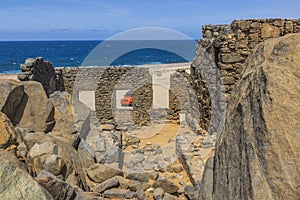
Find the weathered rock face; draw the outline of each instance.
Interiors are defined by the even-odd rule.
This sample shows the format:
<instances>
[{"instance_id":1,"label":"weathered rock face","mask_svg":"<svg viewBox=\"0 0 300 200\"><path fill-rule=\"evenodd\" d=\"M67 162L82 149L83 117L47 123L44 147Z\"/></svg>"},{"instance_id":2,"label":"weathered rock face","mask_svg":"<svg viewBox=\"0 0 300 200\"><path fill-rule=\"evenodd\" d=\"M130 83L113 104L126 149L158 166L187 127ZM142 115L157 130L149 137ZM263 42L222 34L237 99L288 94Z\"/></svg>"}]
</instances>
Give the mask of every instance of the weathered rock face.
<instances>
[{"instance_id":1,"label":"weathered rock face","mask_svg":"<svg viewBox=\"0 0 300 200\"><path fill-rule=\"evenodd\" d=\"M87 197L85 196L83 191L78 188L75 188L48 172L43 170L35 179L36 180L45 188L47 189L52 196L56 199L64 199L68 200L73 199L79 199L77 200L83 199L87 199Z\"/></svg>"},{"instance_id":2,"label":"weathered rock face","mask_svg":"<svg viewBox=\"0 0 300 200\"><path fill-rule=\"evenodd\" d=\"M22 102L27 100L24 91L24 86L18 83L17 81L13 80L0 80L0 94L1 92L0 99L0 109L14 124L19 122L18 121L20 120L15 117L18 110L18 113L23 112L19 107Z\"/></svg>"},{"instance_id":3,"label":"weathered rock face","mask_svg":"<svg viewBox=\"0 0 300 200\"><path fill-rule=\"evenodd\" d=\"M55 92L50 96L50 100L54 106L55 108L55 112L54 116L55 120L55 125L52 131L54 133L55 131L55 134L67 139L70 143L74 144L78 136L76 128L74 125L73 111L72 102L72 96L66 92Z\"/></svg>"},{"instance_id":4,"label":"weathered rock face","mask_svg":"<svg viewBox=\"0 0 300 200\"><path fill-rule=\"evenodd\" d=\"M122 171L117 169L111 168L105 165L98 163L93 165L87 169L87 174L91 180L92 180L97 183L101 183L108 179L109 179L115 176L122 176L124 175Z\"/></svg>"},{"instance_id":5,"label":"weathered rock face","mask_svg":"<svg viewBox=\"0 0 300 200\"><path fill-rule=\"evenodd\" d=\"M24 91L27 97L26 102L22 105L17 108L24 111L22 112L18 112L15 117L20 119L18 123L17 122L17 127L26 128L32 131L37 132L47 132L51 131L55 123L54 118L54 107L47 97L45 92L41 84L37 82L32 81L28 82L23 82L22 84L24 87Z\"/></svg>"},{"instance_id":6,"label":"weathered rock face","mask_svg":"<svg viewBox=\"0 0 300 200\"><path fill-rule=\"evenodd\" d=\"M51 195L32 178L21 166L17 159L14 155L4 151L0 151L0 199L42 199L46 200L55 199Z\"/></svg>"},{"instance_id":7,"label":"weathered rock face","mask_svg":"<svg viewBox=\"0 0 300 200\"><path fill-rule=\"evenodd\" d=\"M48 61L43 60L43 58L39 57L37 58L30 58L26 59L25 63L20 65L20 69L22 70L22 73L18 75L18 79L22 81L37 81L41 83L46 92L47 96L51 94L56 91L62 91L63 89L63 82L60 74L54 70L54 68L52 64Z\"/></svg>"},{"instance_id":8,"label":"weathered rock face","mask_svg":"<svg viewBox=\"0 0 300 200\"><path fill-rule=\"evenodd\" d=\"M81 188L86 189L87 187L84 176L85 177L80 160L76 151L72 145L62 138L57 138L46 135L42 133L30 133L25 136L24 141L26 145L29 150L26 162L27 166L30 166L30 171L32 171L35 175L39 174L42 170L46 170L57 176L72 186L78 186Z\"/></svg>"},{"instance_id":9,"label":"weathered rock face","mask_svg":"<svg viewBox=\"0 0 300 200\"><path fill-rule=\"evenodd\" d=\"M18 136L14 128L12 123L10 121L6 115L0 112L0 148L7 148L12 145L17 145L18 143L17 139L18 137Z\"/></svg>"},{"instance_id":10,"label":"weathered rock face","mask_svg":"<svg viewBox=\"0 0 300 200\"><path fill-rule=\"evenodd\" d=\"M246 62L243 74L235 90L232 94L232 99L228 106L226 123L218 142L215 156L214 165L213 199L299 199L300 193L300 144L299 140L300 132L300 90L299 86L300 82L300 58L299 54L300 48L300 34L293 34L280 38L268 40L258 46Z\"/></svg>"}]
</instances>

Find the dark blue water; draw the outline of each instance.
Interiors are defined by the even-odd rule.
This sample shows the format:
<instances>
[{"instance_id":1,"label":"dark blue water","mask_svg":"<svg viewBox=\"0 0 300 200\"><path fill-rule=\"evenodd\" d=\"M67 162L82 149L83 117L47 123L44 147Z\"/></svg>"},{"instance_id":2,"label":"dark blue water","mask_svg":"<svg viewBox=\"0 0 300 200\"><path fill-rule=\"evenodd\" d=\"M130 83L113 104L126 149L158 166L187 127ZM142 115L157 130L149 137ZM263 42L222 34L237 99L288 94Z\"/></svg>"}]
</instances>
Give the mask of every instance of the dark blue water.
<instances>
[{"instance_id":1,"label":"dark blue water","mask_svg":"<svg viewBox=\"0 0 300 200\"><path fill-rule=\"evenodd\" d=\"M0 73L5 74L20 72L19 68L26 58L31 58L42 57L46 60L48 60L52 63L54 67L74 67L79 66L94 48L102 42L100 41L4 41L0 41ZM128 65L154 64L165 63L174 63L191 61L192 60L187 60L178 55L164 50L147 48L132 51L125 54L114 60L111 65L115 65L119 66ZM180 48L179 44L178 48Z\"/></svg>"}]
</instances>

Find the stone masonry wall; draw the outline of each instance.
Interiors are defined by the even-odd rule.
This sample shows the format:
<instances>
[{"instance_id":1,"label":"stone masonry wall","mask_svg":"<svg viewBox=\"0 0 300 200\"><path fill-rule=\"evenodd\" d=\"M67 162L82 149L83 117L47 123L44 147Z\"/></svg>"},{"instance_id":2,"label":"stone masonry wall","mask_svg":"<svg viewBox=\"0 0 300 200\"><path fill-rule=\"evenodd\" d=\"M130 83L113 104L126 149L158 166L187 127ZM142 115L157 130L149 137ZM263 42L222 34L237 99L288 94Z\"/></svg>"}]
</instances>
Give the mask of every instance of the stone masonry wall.
<instances>
[{"instance_id":1,"label":"stone masonry wall","mask_svg":"<svg viewBox=\"0 0 300 200\"><path fill-rule=\"evenodd\" d=\"M78 98L78 91L95 91L95 96L96 112L98 120L102 123L118 123L118 125L136 125L140 126L147 125L152 120L159 122L163 122L163 120L167 120L179 122L179 112L181 112L183 108L187 109L189 106L186 89L186 86L182 87L183 77L175 74L170 77L170 82L169 109L161 109L153 110L152 105L153 92L152 89L152 76L151 76L148 68L140 67L95 67L91 68L85 67L80 67L78 68L56 68L56 73L62 75L65 90L76 98ZM134 99L134 104L132 109L116 109L116 90L130 90L134 91L133 97ZM178 98L185 104L180 105Z\"/></svg>"},{"instance_id":2,"label":"stone masonry wall","mask_svg":"<svg viewBox=\"0 0 300 200\"><path fill-rule=\"evenodd\" d=\"M200 107L202 115L200 124L203 129L208 130L212 134L218 131L218 126L221 119L226 108L226 103L230 98L230 94L240 76L243 69L243 64L247 58L253 51L257 44L270 38L274 38L283 36L287 34L300 32L300 19L291 20L287 19L250 19L248 20L235 20L229 25L206 25L202 27L203 39L198 40L197 51L197 55L191 66L191 76L193 80L193 85L200 93ZM208 113L213 109L219 112Z\"/></svg>"}]
</instances>

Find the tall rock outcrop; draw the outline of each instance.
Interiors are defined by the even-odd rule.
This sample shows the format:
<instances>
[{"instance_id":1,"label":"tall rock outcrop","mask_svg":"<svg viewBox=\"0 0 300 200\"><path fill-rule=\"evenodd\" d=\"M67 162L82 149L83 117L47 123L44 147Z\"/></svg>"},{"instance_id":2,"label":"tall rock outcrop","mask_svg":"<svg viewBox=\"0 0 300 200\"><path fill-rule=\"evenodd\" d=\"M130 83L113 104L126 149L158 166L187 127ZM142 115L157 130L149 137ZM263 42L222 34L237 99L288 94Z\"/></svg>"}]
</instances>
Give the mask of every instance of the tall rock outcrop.
<instances>
[{"instance_id":1,"label":"tall rock outcrop","mask_svg":"<svg viewBox=\"0 0 300 200\"><path fill-rule=\"evenodd\" d=\"M245 63L243 74L232 94L232 98L228 106L226 122L220 136L217 144L214 162L213 181L213 199L299 199L300 195L300 95L300 34L292 34L280 38L270 39L259 45Z\"/></svg>"},{"instance_id":2,"label":"tall rock outcrop","mask_svg":"<svg viewBox=\"0 0 300 200\"><path fill-rule=\"evenodd\" d=\"M54 106L48 98L41 84L37 82L33 81L18 83L23 85L26 96L26 101L20 107L19 105L20 112L17 112L15 117L21 120L18 120L17 127L26 128L31 130L35 132L50 132L53 128L55 124L54 115Z\"/></svg>"},{"instance_id":3,"label":"tall rock outcrop","mask_svg":"<svg viewBox=\"0 0 300 200\"><path fill-rule=\"evenodd\" d=\"M34 81L22 82L15 80L4 79L0 81L0 111L6 115L14 125L18 127L27 129L31 131L38 132L40 131L45 132L50 132L55 125L54 114L54 106L48 98L41 84L41 83Z\"/></svg>"},{"instance_id":4,"label":"tall rock outcrop","mask_svg":"<svg viewBox=\"0 0 300 200\"><path fill-rule=\"evenodd\" d=\"M18 79L21 81L36 81L41 83L43 87L46 92L47 96L50 96L53 92L58 91L63 91L63 83L62 76L59 71L55 71L54 67L53 66L49 61L45 60L41 57L36 57L38 58L29 58L25 60L25 63L20 65L20 70L21 68L22 73L18 74Z\"/></svg>"}]
</instances>

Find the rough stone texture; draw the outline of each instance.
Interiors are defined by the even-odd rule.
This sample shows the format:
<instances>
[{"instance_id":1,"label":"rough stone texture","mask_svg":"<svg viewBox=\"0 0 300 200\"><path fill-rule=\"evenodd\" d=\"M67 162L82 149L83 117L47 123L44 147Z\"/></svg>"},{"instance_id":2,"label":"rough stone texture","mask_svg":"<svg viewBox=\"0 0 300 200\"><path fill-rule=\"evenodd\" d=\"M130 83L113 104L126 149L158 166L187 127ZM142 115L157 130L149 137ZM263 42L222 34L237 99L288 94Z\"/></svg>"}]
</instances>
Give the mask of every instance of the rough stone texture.
<instances>
[{"instance_id":1,"label":"rough stone texture","mask_svg":"<svg viewBox=\"0 0 300 200\"><path fill-rule=\"evenodd\" d=\"M96 160L95 161L95 156L94 149L90 146L83 140L81 140L80 144L79 144L77 152L82 165L84 168L88 168L94 164Z\"/></svg>"},{"instance_id":2,"label":"rough stone texture","mask_svg":"<svg viewBox=\"0 0 300 200\"><path fill-rule=\"evenodd\" d=\"M203 39L198 40L197 51L197 55L191 66L191 77L193 81L193 86L198 93L200 117L200 128L207 130L210 134L219 133L223 124L222 118L226 109L226 105L230 98L230 94L240 77L243 68L243 64L248 56L252 53L254 49L259 43L264 41L269 38L281 37L287 34L300 32L300 19L250 19L246 20L235 20L229 25L206 25L202 27ZM196 114L192 117L198 117Z\"/></svg>"},{"instance_id":3,"label":"rough stone texture","mask_svg":"<svg viewBox=\"0 0 300 200\"><path fill-rule=\"evenodd\" d=\"M65 90L74 96L76 96L78 91L96 91L95 96L97 119L102 123L112 122L115 117L117 122L121 124L124 123L128 123L129 120L123 121L123 119L118 119L116 115L132 113L130 114L132 118L131 122L138 124L143 121L142 123L150 121L148 104L152 105L152 88L147 85L147 83L151 83L151 77L147 68L127 67L95 67L93 68L83 67L77 68L57 68L56 71L62 73ZM134 97L135 101L135 105L133 106L133 110L116 110L116 90L132 90L137 92L140 96Z\"/></svg>"},{"instance_id":4,"label":"rough stone texture","mask_svg":"<svg viewBox=\"0 0 300 200\"><path fill-rule=\"evenodd\" d=\"M198 191L199 195L199 199L211 200L212 199L213 189L213 162L214 158L212 157L208 159L206 163L205 169L203 174L203 178L202 178L200 191Z\"/></svg>"},{"instance_id":5,"label":"rough stone texture","mask_svg":"<svg viewBox=\"0 0 300 200\"><path fill-rule=\"evenodd\" d=\"M78 155L76 151L72 145L68 141L61 138L57 138L43 134L42 133L38 134L33 133L31 134L27 134L25 138L24 137L24 142L29 150L26 161L26 164L31 172L35 176L40 173L44 169L50 171L66 182L72 186L77 186L85 190L87 189L87 185L85 181L85 175ZM33 146L30 148L31 144Z\"/></svg>"},{"instance_id":6,"label":"rough stone texture","mask_svg":"<svg viewBox=\"0 0 300 200\"><path fill-rule=\"evenodd\" d=\"M100 184L99 184L95 187L91 189L96 192L101 193L108 189L115 187L119 185L119 178L120 177L116 176L112 178L111 178L107 180L106 180Z\"/></svg>"},{"instance_id":7,"label":"rough stone texture","mask_svg":"<svg viewBox=\"0 0 300 200\"><path fill-rule=\"evenodd\" d=\"M102 164L98 163L96 163L87 169L87 174L91 180L92 180L97 183L101 183L108 179L109 179L115 176L122 176L124 175L122 171L117 169L112 168Z\"/></svg>"},{"instance_id":8,"label":"rough stone texture","mask_svg":"<svg viewBox=\"0 0 300 200\"><path fill-rule=\"evenodd\" d=\"M18 145L18 143L20 140L20 138L18 142L18 138L19 138L13 126L13 125L6 115L4 113L0 112L0 148L4 148L3 149L7 148L12 145Z\"/></svg>"},{"instance_id":9,"label":"rough stone texture","mask_svg":"<svg viewBox=\"0 0 300 200\"><path fill-rule=\"evenodd\" d=\"M74 146L78 139L78 136L76 128L74 124L73 112L72 97L71 95L66 92L61 92L57 91L50 95L50 100L54 106L55 110L54 118L55 120L55 125L52 131L52 133L56 132L54 133L57 135L67 139Z\"/></svg>"},{"instance_id":10,"label":"rough stone texture","mask_svg":"<svg viewBox=\"0 0 300 200\"><path fill-rule=\"evenodd\" d=\"M158 180L153 183L153 187L155 188L159 188L164 189L162 190L168 193L172 194L177 192L179 188L175 184L170 181L166 179L160 179Z\"/></svg>"},{"instance_id":11,"label":"rough stone texture","mask_svg":"<svg viewBox=\"0 0 300 200\"><path fill-rule=\"evenodd\" d=\"M185 194L188 198L188 199L193 200L199 200L199 190L200 189L189 186L187 186L184 188ZM204 190L203 192L205 192Z\"/></svg>"},{"instance_id":12,"label":"rough stone texture","mask_svg":"<svg viewBox=\"0 0 300 200\"><path fill-rule=\"evenodd\" d=\"M18 113L23 112L21 104L22 104L26 103L27 97L24 92L24 86L18 82L14 80L0 80L0 94L1 92L0 99L0 111L4 113L11 121L14 125L19 122L20 118L16 118L17 111Z\"/></svg>"},{"instance_id":13,"label":"rough stone texture","mask_svg":"<svg viewBox=\"0 0 300 200\"><path fill-rule=\"evenodd\" d=\"M127 180L128 179L135 180L141 182L148 182L149 178L146 172L138 170L130 170L132 171L128 171L126 175Z\"/></svg>"},{"instance_id":14,"label":"rough stone texture","mask_svg":"<svg viewBox=\"0 0 300 200\"><path fill-rule=\"evenodd\" d=\"M46 132L46 133L51 131L55 123L54 118L54 107L47 97L43 88L41 84L37 82L33 81L26 82L22 82L27 98L26 103L21 106L19 106L20 112L17 112L15 117L20 119L16 126L18 127L30 129L31 131L38 132Z\"/></svg>"},{"instance_id":15,"label":"rough stone texture","mask_svg":"<svg viewBox=\"0 0 300 200\"><path fill-rule=\"evenodd\" d=\"M83 194L79 194L84 192L79 189L80 188L75 188L70 185L62 180L58 178L52 174L44 170L40 173L39 173L35 180L41 185L52 195L54 199L61 199L70 200L77 199L79 200L78 196L79 196L83 197Z\"/></svg>"},{"instance_id":16,"label":"rough stone texture","mask_svg":"<svg viewBox=\"0 0 300 200\"><path fill-rule=\"evenodd\" d=\"M163 199L164 200L178 200L179 198L175 196L168 193L165 193Z\"/></svg>"},{"instance_id":17,"label":"rough stone texture","mask_svg":"<svg viewBox=\"0 0 300 200\"><path fill-rule=\"evenodd\" d=\"M214 163L213 199L299 199L300 193L299 185L300 181L300 150L299 135L300 126L299 122L300 114L299 106L300 98L300 91L299 87L300 81L300 59L299 55L300 47L300 34L292 34L281 38L268 40L258 46L246 62L242 77L238 83L228 107L227 116L224 129L221 134L217 146ZM283 28L281 34L286 33ZM283 24L288 23L285 20ZM297 21L294 26L297 27Z\"/></svg>"},{"instance_id":18,"label":"rough stone texture","mask_svg":"<svg viewBox=\"0 0 300 200\"><path fill-rule=\"evenodd\" d=\"M179 158L179 159L188 175L193 185L195 186L200 184L202 179L203 174L205 167L205 163L208 158L214 155L215 144L216 140L216 135L211 135L207 134L204 136L193 133L187 131L182 133L181 133L176 136L176 152Z\"/></svg>"},{"instance_id":19,"label":"rough stone texture","mask_svg":"<svg viewBox=\"0 0 300 200\"><path fill-rule=\"evenodd\" d=\"M36 81L41 83L43 87L46 92L47 96L51 96L49 95L56 91L61 91L64 89L62 79L60 74L54 70L54 68L50 62L48 61L43 60L43 58L39 57L37 58L29 58L25 60L25 64L20 64L20 68L22 71L22 73L18 75L18 79L22 81Z\"/></svg>"},{"instance_id":20,"label":"rough stone texture","mask_svg":"<svg viewBox=\"0 0 300 200\"><path fill-rule=\"evenodd\" d=\"M161 200L163 198L164 194L164 193L163 189L160 188L156 188L153 193L153 196L155 200Z\"/></svg>"},{"instance_id":21,"label":"rough stone texture","mask_svg":"<svg viewBox=\"0 0 300 200\"><path fill-rule=\"evenodd\" d=\"M97 119L102 123L110 123L114 122L120 125L134 125L143 126L148 124L151 120L155 120L160 122L163 120L174 120L179 122L179 112L185 110L180 107L189 108L188 99L189 95L186 90L186 78L190 76L185 71L185 76L182 72L178 73L174 71L170 80L170 94L169 109L152 109L152 80L151 73L147 67L105 67L104 66L91 68L86 67L72 68L56 68L57 73L61 74L63 78L64 87L66 91L76 97L78 96L78 91L96 91L95 95ZM116 90L134 90L134 104L132 110L116 109ZM178 99L182 102L184 102L184 105L180 105ZM151 114L152 119L150 117Z\"/></svg>"},{"instance_id":22,"label":"rough stone texture","mask_svg":"<svg viewBox=\"0 0 300 200\"><path fill-rule=\"evenodd\" d=\"M104 197L109 198L123 199L125 196L129 191L125 189L121 189L114 188L107 190L103 193Z\"/></svg>"},{"instance_id":23,"label":"rough stone texture","mask_svg":"<svg viewBox=\"0 0 300 200\"><path fill-rule=\"evenodd\" d=\"M40 199L49 200L55 199L51 195L32 178L21 166L21 165L15 156L12 154L9 155L7 151L7 153L0 153L0 199Z\"/></svg>"}]
</instances>

